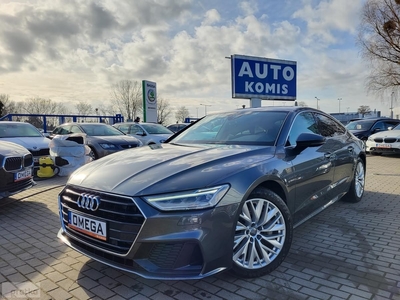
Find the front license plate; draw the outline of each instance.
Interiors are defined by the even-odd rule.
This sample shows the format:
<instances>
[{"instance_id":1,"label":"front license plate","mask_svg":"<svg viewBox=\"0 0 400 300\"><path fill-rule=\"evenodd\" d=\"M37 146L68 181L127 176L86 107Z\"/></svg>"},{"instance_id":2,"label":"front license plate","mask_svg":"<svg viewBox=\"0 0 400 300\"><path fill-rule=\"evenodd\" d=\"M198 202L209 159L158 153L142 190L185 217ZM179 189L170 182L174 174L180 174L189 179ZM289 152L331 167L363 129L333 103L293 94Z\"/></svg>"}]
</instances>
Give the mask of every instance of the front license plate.
<instances>
[{"instance_id":1,"label":"front license plate","mask_svg":"<svg viewBox=\"0 0 400 300\"><path fill-rule=\"evenodd\" d=\"M32 168L29 168L22 171L15 173L14 174L14 182L16 182L22 180L27 179L32 177Z\"/></svg>"},{"instance_id":2,"label":"front license plate","mask_svg":"<svg viewBox=\"0 0 400 300\"><path fill-rule=\"evenodd\" d=\"M376 148L391 148L391 145L389 144L376 144Z\"/></svg>"},{"instance_id":3,"label":"front license plate","mask_svg":"<svg viewBox=\"0 0 400 300\"><path fill-rule=\"evenodd\" d=\"M106 222L99 221L94 219L79 215L69 210L68 215L68 227L75 230L90 236L101 240L106 241L107 237L107 229Z\"/></svg>"}]
</instances>

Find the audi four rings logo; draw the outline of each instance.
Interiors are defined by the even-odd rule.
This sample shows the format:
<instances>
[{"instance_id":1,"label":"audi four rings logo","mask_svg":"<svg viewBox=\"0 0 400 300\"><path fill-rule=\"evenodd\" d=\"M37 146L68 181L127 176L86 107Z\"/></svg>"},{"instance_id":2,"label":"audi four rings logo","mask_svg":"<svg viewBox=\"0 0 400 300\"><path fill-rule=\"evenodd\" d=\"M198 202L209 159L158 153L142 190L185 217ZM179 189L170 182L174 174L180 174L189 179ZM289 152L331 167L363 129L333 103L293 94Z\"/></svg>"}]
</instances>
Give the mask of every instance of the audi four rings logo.
<instances>
[{"instance_id":1,"label":"audi four rings logo","mask_svg":"<svg viewBox=\"0 0 400 300\"><path fill-rule=\"evenodd\" d=\"M81 194L77 201L77 203L78 207L89 210L94 211L95 211L99 208L100 202L100 197L87 194Z\"/></svg>"}]
</instances>

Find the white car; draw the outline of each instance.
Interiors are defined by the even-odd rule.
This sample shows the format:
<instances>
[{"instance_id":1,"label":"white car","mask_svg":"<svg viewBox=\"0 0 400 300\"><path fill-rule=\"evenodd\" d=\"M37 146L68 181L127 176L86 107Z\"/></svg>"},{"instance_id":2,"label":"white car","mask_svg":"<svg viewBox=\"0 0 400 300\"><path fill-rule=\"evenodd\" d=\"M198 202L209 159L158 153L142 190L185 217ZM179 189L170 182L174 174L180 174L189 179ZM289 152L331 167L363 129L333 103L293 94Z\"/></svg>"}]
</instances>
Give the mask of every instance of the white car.
<instances>
[{"instance_id":1,"label":"white car","mask_svg":"<svg viewBox=\"0 0 400 300\"><path fill-rule=\"evenodd\" d=\"M387 154L396 153L400 153L400 124L390 130L381 132L371 135L368 139L366 143L366 151L373 155L379 155L383 153L389 153Z\"/></svg>"},{"instance_id":2,"label":"white car","mask_svg":"<svg viewBox=\"0 0 400 300\"><path fill-rule=\"evenodd\" d=\"M126 134L133 136L141 141L145 145L158 144L162 143L175 133L170 130L161 124L151 123L145 123L128 122L124 123L119 123L112 125L121 131Z\"/></svg>"},{"instance_id":3,"label":"white car","mask_svg":"<svg viewBox=\"0 0 400 300\"><path fill-rule=\"evenodd\" d=\"M45 156L49 156L49 144L50 140L43 135L36 127L31 124L23 122L11 121L0 121L0 141L6 141L15 143L20 145L26 148L32 153L35 164L38 166L39 158Z\"/></svg>"}]
</instances>

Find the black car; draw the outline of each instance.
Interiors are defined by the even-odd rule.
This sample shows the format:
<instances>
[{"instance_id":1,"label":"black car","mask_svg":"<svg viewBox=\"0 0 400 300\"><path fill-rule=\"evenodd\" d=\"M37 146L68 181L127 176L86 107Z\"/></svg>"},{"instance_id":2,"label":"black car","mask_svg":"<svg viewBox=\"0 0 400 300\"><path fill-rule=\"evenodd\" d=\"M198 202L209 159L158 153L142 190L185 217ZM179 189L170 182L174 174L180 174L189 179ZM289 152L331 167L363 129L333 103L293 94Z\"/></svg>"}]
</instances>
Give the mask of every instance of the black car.
<instances>
[{"instance_id":1,"label":"black car","mask_svg":"<svg viewBox=\"0 0 400 300\"><path fill-rule=\"evenodd\" d=\"M11 196L12 195L18 193L35 185L33 178L33 167L34 163L32 154L24 147L14 143L5 141L0 141L0 199Z\"/></svg>"},{"instance_id":2,"label":"black car","mask_svg":"<svg viewBox=\"0 0 400 300\"><path fill-rule=\"evenodd\" d=\"M389 130L390 127L394 127L400 123L400 120L388 118L370 118L360 119L349 122L345 127L358 138L365 142L367 141L369 136L377 132Z\"/></svg>"},{"instance_id":3,"label":"black car","mask_svg":"<svg viewBox=\"0 0 400 300\"><path fill-rule=\"evenodd\" d=\"M230 269L239 276L256 277L269 273L280 265L290 249L294 228L343 197L350 202L359 202L364 194L366 156L362 141L356 138L334 118L318 110L305 107L262 107L208 115L204 118L162 144L152 147L143 147L111 155L101 160L85 165L72 174L59 196L61 227L57 237L72 248L94 259L109 265L147 278L170 279L197 279Z\"/></svg>"}]
</instances>

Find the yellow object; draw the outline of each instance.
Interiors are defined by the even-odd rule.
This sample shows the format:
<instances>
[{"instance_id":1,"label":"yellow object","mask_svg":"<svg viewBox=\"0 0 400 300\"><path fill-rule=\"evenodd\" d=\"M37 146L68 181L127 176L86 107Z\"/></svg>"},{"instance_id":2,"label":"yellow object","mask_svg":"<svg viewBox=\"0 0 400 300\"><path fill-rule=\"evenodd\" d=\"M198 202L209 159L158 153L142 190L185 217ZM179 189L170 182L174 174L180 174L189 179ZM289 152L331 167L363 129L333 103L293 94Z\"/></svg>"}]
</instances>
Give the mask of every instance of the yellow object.
<instances>
[{"instance_id":1,"label":"yellow object","mask_svg":"<svg viewBox=\"0 0 400 300\"><path fill-rule=\"evenodd\" d=\"M54 169L53 171L54 164L52 159L50 158L52 157L42 157L40 158L39 159L39 169L37 172L37 176L42 178L47 177L53 177L54 175Z\"/></svg>"}]
</instances>

